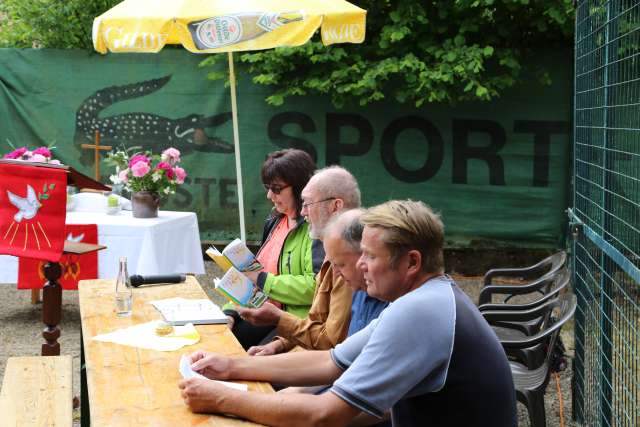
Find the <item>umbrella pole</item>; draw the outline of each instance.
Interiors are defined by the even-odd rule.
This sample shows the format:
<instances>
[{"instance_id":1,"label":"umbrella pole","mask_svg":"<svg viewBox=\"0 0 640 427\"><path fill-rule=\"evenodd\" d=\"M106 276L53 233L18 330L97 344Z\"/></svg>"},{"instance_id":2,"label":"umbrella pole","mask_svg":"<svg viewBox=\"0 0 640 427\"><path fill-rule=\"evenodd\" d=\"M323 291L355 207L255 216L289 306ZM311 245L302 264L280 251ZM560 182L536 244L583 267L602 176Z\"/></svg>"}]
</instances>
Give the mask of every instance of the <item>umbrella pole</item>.
<instances>
[{"instance_id":1,"label":"umbrella pole","mask_svg":"<svg viewBox=\"0 0 640 427\"><path fill-rule=\"evenodd\" d=\"M243 193L240 150L237 112L236 91L236 81L235 77L233 56L232 52L228 52L228 57L230 81L230 85L232 109L232 116L233 130L235 153L236 171L237 185L238 203L240 226L240 239L244 242L246 242L246 237L244 213Z\"/></svg>"}]
</instances>

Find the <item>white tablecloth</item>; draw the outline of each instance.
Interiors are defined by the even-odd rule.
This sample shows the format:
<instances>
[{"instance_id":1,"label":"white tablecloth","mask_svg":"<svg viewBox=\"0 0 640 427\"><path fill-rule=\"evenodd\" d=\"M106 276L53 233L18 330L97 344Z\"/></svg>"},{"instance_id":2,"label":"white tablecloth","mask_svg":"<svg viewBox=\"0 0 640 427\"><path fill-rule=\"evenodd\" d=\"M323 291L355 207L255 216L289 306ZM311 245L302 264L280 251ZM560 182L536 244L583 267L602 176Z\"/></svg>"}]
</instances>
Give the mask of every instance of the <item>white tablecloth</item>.
<instances>
[{"instance_id":1,"label":"white tablecloth","mask_svg":"<svg viewBox=\"0 0 640 427\"><path fill-rule=\"evenodd\" d=\"M127 256L129 274L158 274L187 273L204 274L204 266L200 243L197 217L195 213L187 212L160 211L158 218L141 219L132 217L131 211L122 211L116 215L86 212L68 212L66 218L67 224L97 224L99 243L108 247L98 253L98 264L99 278L115 278L117 274L119 257ZM18 258L11 256L0 256L0 283L17 283Z\"/></svg>"}]
</instances>

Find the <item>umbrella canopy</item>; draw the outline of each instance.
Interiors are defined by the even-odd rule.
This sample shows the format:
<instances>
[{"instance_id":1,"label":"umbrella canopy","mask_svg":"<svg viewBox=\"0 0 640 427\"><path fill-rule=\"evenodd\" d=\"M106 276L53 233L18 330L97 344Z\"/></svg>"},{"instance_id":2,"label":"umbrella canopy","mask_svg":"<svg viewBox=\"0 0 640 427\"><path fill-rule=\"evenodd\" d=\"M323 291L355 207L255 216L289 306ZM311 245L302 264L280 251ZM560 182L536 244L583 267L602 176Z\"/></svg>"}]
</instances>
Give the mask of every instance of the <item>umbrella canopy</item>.
<instances>
[{"instance_id":1,"label":"umbrella canopy","mask_svg":"<svg viewBox=\"0 0 640 427\"><path fill-rule=\"evenodd\" d=\"M281 46L297 46L306 43L320 26L324 45L336 43L360 43L364 40L366 11L343 0L129 0L125 0L95 19L92 32L94 47L99 53L114 52L159 52L165 44L182 44L187 50L197 53L215 53L266 49Z\"/></svg>"},{"instance_id":2,"label":"umbrella canopy","mask_svg":"<svg viewBox=\"0 0 640 427\"><path fill-rule=\"evenodd\" d=\"M190 51L196 53L215 53L228 52L229 62L238 201L241 239L246 240L237 112L232 52L266 49L283 46L297 46L306 43L319 27L324 45L339 43L359 43L364 42L366 11L343 0L125 0L93 20L92 36L94 47L99 53L116 52L127 52L150 53L158 52L167 44L180 44Z\"/></svg>"}]
</instances>

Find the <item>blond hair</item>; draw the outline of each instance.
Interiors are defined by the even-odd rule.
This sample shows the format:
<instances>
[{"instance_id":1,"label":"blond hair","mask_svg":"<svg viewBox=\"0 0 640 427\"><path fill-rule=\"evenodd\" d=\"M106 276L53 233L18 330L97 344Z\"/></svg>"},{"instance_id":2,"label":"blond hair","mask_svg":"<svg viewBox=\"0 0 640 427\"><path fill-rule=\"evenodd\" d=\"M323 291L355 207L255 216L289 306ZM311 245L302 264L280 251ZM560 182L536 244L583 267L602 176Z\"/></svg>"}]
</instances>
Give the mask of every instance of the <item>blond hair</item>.
<instances>
[{"instance_id":1,"label":"blond hair","mask_svg":"<svg viewBox=\"0 0 640 427\"><path fill-rule=\"evenodd\" d=\"M368 209L362 216L360 220L367 227L383 229L382 240L389 249L391 254L391 264L393 268L400 257L409 250L418 250L422 256L422 271L427 273L440 272L444 270L443 248L444 242L444 226L439 216L428 206L421 201L405 200L392 200Z\"/></svg>"}]
</instances>

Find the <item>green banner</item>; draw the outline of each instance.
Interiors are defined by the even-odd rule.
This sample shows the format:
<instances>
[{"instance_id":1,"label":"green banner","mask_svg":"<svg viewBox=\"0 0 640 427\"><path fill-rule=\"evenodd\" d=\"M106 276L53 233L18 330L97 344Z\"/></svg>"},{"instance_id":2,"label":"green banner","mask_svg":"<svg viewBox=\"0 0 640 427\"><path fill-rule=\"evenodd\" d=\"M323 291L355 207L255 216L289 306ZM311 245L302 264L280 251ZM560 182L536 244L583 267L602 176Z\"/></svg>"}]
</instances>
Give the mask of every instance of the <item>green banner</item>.
<instances>
[{"instance_id":1,"label":"green banner","mask_svg":"<svg viewBox=\"0 0 640 427\"><path fill-rule=\"evenodd\" d=\"M567 200L571 77L570 54L542 52L531 62L544 64L551 70L552 86L540 86L532 76L525 79L529 82L507 92L496 102L450 105L430 105L420 108L385 101L372 106L335 109L327 98L312 96L288 100L282 107L273 107L263 102L268 93L237 68L239 128L248 239L259 239L264 218L271 208L260 181L260 167L267 153L287 146L305 149L315 157L319 167L338 163L352 171L360 183L366 207L394 198L421 199L443 214L449 247L554 247L562 240ZM186 185L164 202L163 209L196 211L203 240L226 240L239 235L236 179L229 91L222 82L206 80L211 69L197 67L203 57L178 49L167 49L159 54L113 54L105 56L80 51L0 49L0 153L11 151L10 145L32 147L55 143L54 157L93 176L93 153L80 145L93 142L95 131L100 131L102 146L142 146L158 152L172 145L183 153L183 165L189 175ZM103 182L112 171L102 164Z\"/></svg>"}]
</instances>

